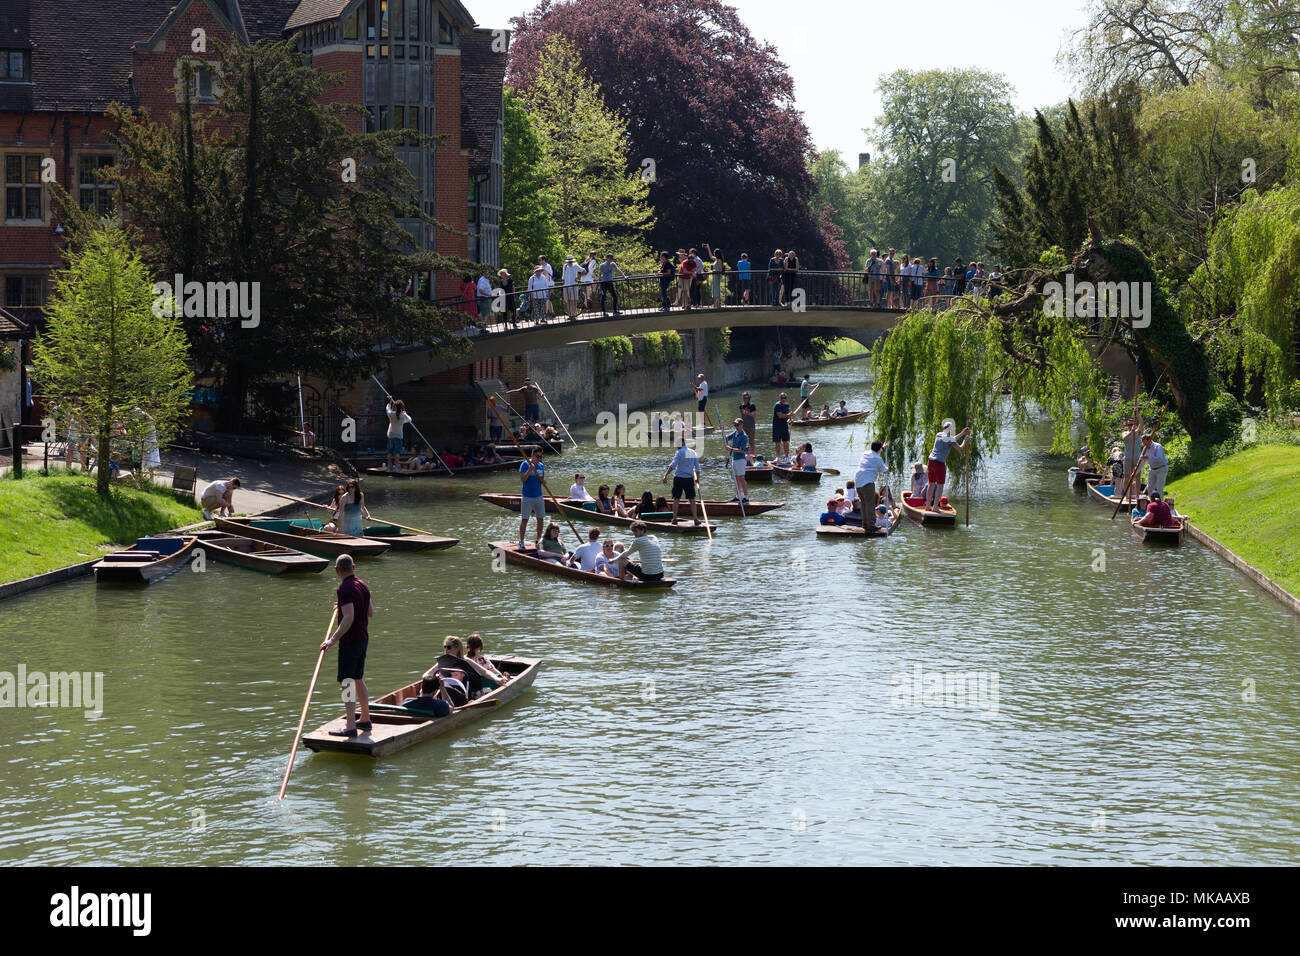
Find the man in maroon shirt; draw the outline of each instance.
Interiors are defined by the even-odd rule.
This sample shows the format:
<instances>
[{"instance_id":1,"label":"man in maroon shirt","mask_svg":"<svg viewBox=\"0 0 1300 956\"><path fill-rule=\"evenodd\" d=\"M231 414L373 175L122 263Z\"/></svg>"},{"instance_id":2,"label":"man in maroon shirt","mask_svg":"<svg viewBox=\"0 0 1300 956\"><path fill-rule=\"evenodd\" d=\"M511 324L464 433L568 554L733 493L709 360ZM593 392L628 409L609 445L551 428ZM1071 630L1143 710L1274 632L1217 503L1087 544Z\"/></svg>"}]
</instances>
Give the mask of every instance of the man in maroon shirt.
<instances>
[{"instance_id":1,"label":"man in maroon shirt","mask_svg":"<svg viewBox=\"0 0 1300 956\"><path fill-rule=\"evenodd\" d=\"M1179 523L1174 517L1168 504L1163 501L1159 492L1153 492L1145 514L1138 520L1137 525L1145 527L1155 527L1159 528L1178 527Z\"/></svg>"},{"instance_id":2,"label":"man in maroon shirt","mask_svg":"<svg viewBox=\"0 0 1300 956\"><path fill-rule=\"evenodd\" d=\"M346 712L346 729L328 731L332 736L355 737L359 731L369 731L372 726L369 710L368 692L363 679L366 653L368 645L368 622L373 613L369 588L354 574L354 560L350 555L342 554L335 561L335 571L340 581L336 594L336 603L339 619L333 632L322 643L320 648L323 652L338 642L339 648L337 679L341 685ZM356 721L356 704L360 703L360 721Z\"/></svg>"}]
</instances>

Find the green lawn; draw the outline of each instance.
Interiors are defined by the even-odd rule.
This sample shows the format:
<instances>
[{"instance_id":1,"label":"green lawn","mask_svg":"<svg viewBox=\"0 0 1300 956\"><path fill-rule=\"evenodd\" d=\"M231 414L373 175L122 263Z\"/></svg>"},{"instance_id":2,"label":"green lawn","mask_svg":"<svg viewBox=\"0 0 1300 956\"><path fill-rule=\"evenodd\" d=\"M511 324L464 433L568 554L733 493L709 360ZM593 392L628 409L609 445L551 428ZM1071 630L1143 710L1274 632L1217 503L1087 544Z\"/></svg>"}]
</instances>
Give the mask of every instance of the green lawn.
<instances>
[{"instance_id":1,"label":"green lawn","mask_svg":"<svg viewBox=\"0 0 1300 956\"><path fill-rule=\"evenodd\" d=\"M870 354L870 348L853 339L845 337L836 339L830 343L828 349L822 359L827 360L859 355L865 356Z\"/></svg>"},{"instance_id":2,"label":"green lawn","mask_svg":"<svg viewBox=\"0 0 1300 956\"><path fill-rule=\"evenodd\" d=\"M1180 512L1190 515L1194 523L1296 596L1300 594L1300 448L1290 445L1267 445L1239 452L1205 469L1175 481L1166 488Z\"/></svg>"},{"instance_id":3,"label":"green lawn","mask_svg":"<svg viewBox=\"0 0 1300 956\"><path fill-rule=\"evenodd\" d=\"M92 476L57 473L49 476L30 474L18 482L7 476L0 480L0 582L9 582L94 558L105 552L133 542L138 537L192 524L202 519L197 508L174 499L166 489L143 491L116 484L107 500L97 497Z\"/></svg>"}]
</instances>

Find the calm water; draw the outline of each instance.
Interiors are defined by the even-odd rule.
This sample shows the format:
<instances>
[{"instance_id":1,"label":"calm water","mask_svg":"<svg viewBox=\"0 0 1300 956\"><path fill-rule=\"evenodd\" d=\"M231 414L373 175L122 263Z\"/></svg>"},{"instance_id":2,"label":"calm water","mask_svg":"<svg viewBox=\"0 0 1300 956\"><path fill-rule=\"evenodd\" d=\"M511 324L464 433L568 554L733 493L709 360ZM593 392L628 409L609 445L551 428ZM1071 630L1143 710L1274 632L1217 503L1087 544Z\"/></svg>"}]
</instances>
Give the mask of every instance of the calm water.
<instances>
[{"instance_id":1,"label":"calm water","mask_svg":"<svg viewBox=\"0 0 1300 956\"><path fill-rule=\"evenodd\" d=\"M481 491L517 489L510 474L449 483L371 482L375 513L462 539L450 553L382 557L360 566L377 602L366 680L376 694L405 683L429 664L444 635L481 631L490 649L546 659L534 690L461 731L382 760L301 753L283 804L274 800L332 598L331 576L284 581L221 565L179 573L143 591L98 590L88 578L0 604L0 669L103 671L106 703L102 718L67 709L0 709L0 861L43 864L464 863L467 833L477 841L474 859L499 863L1294 863L1300 860L1300 744L1296 735L1300 629L1295 618L1202 548L1151 549L1064 482L1065 462L1047 457L1047 428L1010 431L988 475L973 488L971 528L928 530L905 521L892 539L867 542L816 539L811 524L835 484L756 486L754 497L787 501L785 509L756 520L723 519L716 540L668 540L679 587L662 595L599 590L511 567L495 574L484 541L512 537L518 520L475 499ZM589 428L579 450L548 460L557 492L580 466L590 480L657 488L666 454L595 448ZM852 473L866 432L862 426L810 433L822 462ZM831 367L819 396L865 408L870 391L864 362ZM329 655L307 724L316 727L340 708ZM982 673L966 696L934 693L932 678ZM714 438L705 491L730 498ZM762 450L765 418L776 393L758 393ZM921 671L916 695L903 685Z\"/></svg>"}]
</instances>

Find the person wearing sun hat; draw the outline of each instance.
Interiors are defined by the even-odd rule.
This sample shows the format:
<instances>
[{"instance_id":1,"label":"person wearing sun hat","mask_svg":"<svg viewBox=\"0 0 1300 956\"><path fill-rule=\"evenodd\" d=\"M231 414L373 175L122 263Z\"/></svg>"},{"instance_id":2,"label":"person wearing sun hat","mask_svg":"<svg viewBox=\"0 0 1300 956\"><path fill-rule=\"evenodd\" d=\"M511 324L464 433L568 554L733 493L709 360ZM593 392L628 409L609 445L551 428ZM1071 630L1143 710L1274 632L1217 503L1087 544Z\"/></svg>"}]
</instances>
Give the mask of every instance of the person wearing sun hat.
<instances>
[{"instance_id":1,"label":"person wearing sun hat","mask_svg":"<svg viewBox=\"0 0 1300 956\"><path fill-rule=\"evenodd\" d=\"M563 290L563 299L566 312L570 319L575 318L578 311L580 296L580 278L584 270L578 265L573 255L566 256L562 272Z\"/></svg>"}]
</instances>

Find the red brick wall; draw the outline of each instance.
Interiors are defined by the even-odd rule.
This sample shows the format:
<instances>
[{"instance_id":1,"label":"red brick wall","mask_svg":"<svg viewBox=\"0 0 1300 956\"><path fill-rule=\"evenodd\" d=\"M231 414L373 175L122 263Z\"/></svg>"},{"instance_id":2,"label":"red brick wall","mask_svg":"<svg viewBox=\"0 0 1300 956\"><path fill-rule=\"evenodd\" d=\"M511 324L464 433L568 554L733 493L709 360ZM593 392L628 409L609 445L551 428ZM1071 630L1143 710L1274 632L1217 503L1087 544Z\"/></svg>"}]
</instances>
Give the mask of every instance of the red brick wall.
<instances>
[{"instance_id":1,"label":"red brick wall","mask_svg":"<svg viewBox=\"0 0 1300 956\"><path fill-rule=\"evenodd\" d=\"M163 121L177 110L176 87L176 65L180 58L202 59L215 65L219 62L217 44L232 42L231 34L204 2L192 2L161 40L162 50L136 51L133 56L133 70L141 106L148 111L155 120ZM192 32L197 27L206 31L206 53L192 52ZM199 110L206 111L208 107L198 106Z\"/></svg>"},{"instance_id":2,"label":"red brick wall","mask_svg":"<svg viewBox=\"0 0 1300 956\"><path fill-rule=\"evenodd\" d=\"M313 57L313 65L322 72L332 74L345 74L341 84L327 87L321 101L325 103L338 103L359 104L363 103L363 60L361 48L354 51L338 50L317 54ZM353 133L364 132L364 118L357 113L344 116L344 122Z\"/></svg>"}]
</instances>

